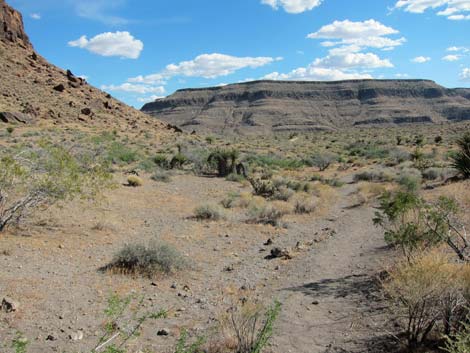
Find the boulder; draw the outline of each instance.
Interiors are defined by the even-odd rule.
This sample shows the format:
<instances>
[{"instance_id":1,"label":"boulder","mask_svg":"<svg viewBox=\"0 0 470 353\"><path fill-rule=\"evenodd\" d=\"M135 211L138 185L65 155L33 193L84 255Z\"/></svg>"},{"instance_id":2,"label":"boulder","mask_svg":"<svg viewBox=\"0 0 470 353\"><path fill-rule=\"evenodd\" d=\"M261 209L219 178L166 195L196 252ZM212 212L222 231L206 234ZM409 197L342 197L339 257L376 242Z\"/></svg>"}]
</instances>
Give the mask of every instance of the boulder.
<instances>
[{"instance_id":1,"label":"boulder","mask_svg":"<svg viewBox=\"0 0 470 353\"><path fill-rule=\"evenodd\" d=\"M53 88L55 91L62 92L66 89L65 88L64 84L59 84L53 87Z\"/></svg>"},{"instance_id":2,"label":"boulder","mask_svg":"<svg viewBox=\"0 0 470 353\"><path fill-rule=\"evenodd\" d=\"M16 112L0 112L0 122L9 123L16 123L31 124L35 121L34 120L32 116L24 113Z\"/></svg>"},{"instance_id":3,"label":"boulder","mask_svg":"<svg viewBox=\"0 0 470 353\"><path fill-rule=\"evenodd\" d=\"M18 310L20 306L19 302L18 302L13 299L9 297L4 297L2 300L0 307L1 310L7 313L9 313L14 312Z\"/></svg>"}]
</instances>

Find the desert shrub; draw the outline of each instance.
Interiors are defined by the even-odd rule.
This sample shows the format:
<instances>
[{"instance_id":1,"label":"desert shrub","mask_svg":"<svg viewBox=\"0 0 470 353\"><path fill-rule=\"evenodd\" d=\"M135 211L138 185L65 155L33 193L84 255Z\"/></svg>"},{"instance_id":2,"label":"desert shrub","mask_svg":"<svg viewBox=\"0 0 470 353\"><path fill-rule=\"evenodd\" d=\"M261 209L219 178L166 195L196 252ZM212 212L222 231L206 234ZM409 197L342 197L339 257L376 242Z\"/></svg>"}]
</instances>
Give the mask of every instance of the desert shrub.
<instances>
[{"instance_id":1,"label":"desert shrub","mask_svg":"<svg viewBox=\"0 0 470 353\"><path fill-rule=\"evenodd\" d=\"M323 153L319 153L313 156L313 157L311 161L312 165L313 166L317 167L320 171L324 171L333 163L338 160L338 156L332 153L325 152Z\"/></svg>"},{"instance_id":2,"label":"desert shrub","mask_svg":"<svg viewBox=\"0 0 470 353\"><path fill-rule=\"evenodd\" d=\"M7 127L6 130L9 135L13 134L14 130L15 130L14 127Z\"/></svg>"},{"instance_id":3,"label":"desert shrub","mask_svg":"<svg viewBox=\"0 0 470 353\"><path fill-rule=\"evenodd\" d=\"M156 154L153 158L153 163L157 166L161 168L165 168L165 169L169 167L168 157L166 155L159 153L160 154Z\"/></svg>"},{"instance_id":4,"label":"desert shrub","mask_svg":"<svg viewBox=\"0 0 470 353\"><path fill-rule=\"evenodd\" d=\"M421 172L420 171L416 169L411 168L409 169L403 169L399 174L397 177L397 183L401 186L407 190L411 192L416 192L421 188L422 180Z\"/></svg>"},{"instance_id":5,"label":"desert shrub","mask_svg":"<svg viewBox=\"0 0 470 353\"><path fill-rule=\"evenodd\" d=\"M246 178L242 175L235 173L230 173L232 174L227 175L225 179L228 181L234 182L238 182L240 183L244 181L245 179Z\"/></svg>"},{"instance_id":6,"label":"desert shrub","mask_svg":"<svg viewBox=\"0 0 470 353\"><path fill-rule=\"evenodd\" d=\"M312 195L305 193L301 193L303 194L299 194L295 195L292 201L294 206L294 212L298 214L308 214L312 213L315 209L316 205L316 203Z\"/></svg>"},{"instance_id":7,"label":"desert shrub","mask_svg":"<svg viewBox=\"0 0 470 353\"><path fill-rule=\"evenodd\" d=\"M446 337L446 344L445 351L449 353L468 353L470 345L470 325L469 323L470 321L467 317L466 321L461 323L462 327L455 334Z\"/></svg>"},{"instance_id":8,"label":"desert shrub","mask_svg":"<svg viewBox=\"0 0 470 353\"><path fill-rule=\"evenodd\" d=\"M194 211L194 217L198 220L211 220L215 221L217 220L224 219L225 215L223 209L219 206L215 204L203 204L205 205L198 206Z\"/></svg>"},{"instance_id":9,"label":"desert shrub","mask_svg":"<svg viewBox=\"0 0 470 353\"><path fill-rule=\"evenodd\" d=\"M270 307L266 310L259 304L255 303L251 300L247 300L232 306L221 319L221 334L227 338L231 339L229 352L246 353L261 353L266 347L273 334L273 327L281 311L281 304L277 301ZM222 348L218 353L227 352L227 350Z\"/></svg>"},{"instance_id":10,"label":"desert shrub","mask_svg":"<svg viewBox=\"0 0 470 353\"><path fill-rule=\"evenodd\" d=\"M422 175L424 179L429 180L433 180L442 179L444 176L445 175L443 170L439 168L428 168L424 170L423 169Z\"/></svg>"},{"instance_id":11,"label":"desert shrub","mask_svg":"<svg viewBox=\"0 0 470 353\"><path fill-rule=\"evenodd\" d=\"M261 202L252 202L249 207L248 212L248 223L257 223L262 224L271 225L276 227L281 225L281 218L285 215L290 213L293 211L290 205L283 202L268 202L265 201Z\"/></svg>"},{"instance_id":12,"label":"desert shrub","mask_svg":"<svg viewBox=\"0 0 470 353\"><path fill-rule=\"evenodd\" d=\"M171 182L171 175L169 172L161 170L157 170L151 175L151 179L158 182L162 182L166 183Z\"/></svg>"},{"instance_id":13,"label":"desert shrub","mask_svg":"<svg viewBox=\"0 0 470 353\"><path fill-rule=\"evenodd\" d=\"M389 148L384 147L377 144L374 144L362 142L356 142L346 147L350 156L358 156L363 157L367 159L384 159L388 157L390 151Z\"/></svg>"},{"instance_id":14,"label":"desert shrub","mask_svg":"<svg viewBox=\"0 0 470 353\"><path fill-rule=\"evenodd\" d=\"M370 170L366 171L360 172L354 175L353 180L356 182L362 181L377 182L388 182L392 180L393 180L393 175L383 170Z\"/></svg>"},{"instance_id":15,"label":"desert shrub","mask_svg":"<svg viewBox=\"0 0 470 353\"><path fill-rule=\"evenodd\" d=\"M134 162L138 160L139 158L138 152L134 150L121 143L117 142L114 142L109 145L107 153L107 159L111 162L115 164L129 164Z\"/></svg>"},{"instance_id":16,"label":"desert shrub","mask_svg":"<svg viewBox=\"0 0 470 353\"><path fill-rule=\"evenodd\" d=\"M164 243L153 241L146 245L142 244L129 244L124 246L114 257L111 263L104 268L106 270L116 271L125 274L137 274L151 277L159 273L169 274L175 271L182 269L187 265L186 261L178 251L173 247Z\"/></svg>"},{"instance_id":17,"label":"desert shrub","mask_svg":"<svg viewBox=\"0 0 470 353\"><path fill-rule=\"evenodd\" d=\"M414 192L400 190L394 193L386 192L380 198L380 205L374 219L374 224L384 227L386 243L400 247L406 257L410 257L413 252L418 249L426 249L441 243L447 244L460 260L470 261L470 250L464 226L461 225L458 219L459 206L455 200L447 197L440 197L436 202L428 202Z\"/></svg>"},{"instance_id":18,"label":"desert shrub","mask_svg":"<svg viewBox=\"0 0 470 353\"><path fill-rule=\"evenodd\" d=\"M276 191L276 188L272 180L267 180L255 177L251 177L247 179L249 181L253 188L253 192L255 195L264 197L268 198L273 196Z\"/></svg>"},{"instance_id":19,"label":"desert shrub","mask_svg":"<svg viewBox=\"0 0 470 353\"><path fill-rule=\"evenodd\" d=\"M408 151L401 149L396 148L391 150L389 157L393 162L395 165L402 163L411 159L411 155Z\"/></svg>"},{"instance_id":20,"label":"desert shrub","mask_svg":"<svg viewBox=\"0 0 470 353\"><path fill-rule=\"evenodd\" d=\"M103 190L113 185L112 178L105 162L98 159L94 156L82 153L74 154L70 151L44 142L40 147L33 149L25 149L19 153L3 151L0 161L0 233L7 225L18 223L32 211L46 208L58 202L68 201L77 197L83 199L94 200L101 195Z\"/></svg>"},{"instance_id":21,"label":"desert shrub","mask_svg":"<svg viewBox=\"0 0 470 353\"><path fill-rule=\"evenodd\" d=\"M384 291L394 304L394 313L405 325L406 339L409 347L414 348L423 343L440 323L445 331L450 331L457 313L462 309L466 301L463 294L468 283L462 282L462 266L468 267L468 265L455 264L451 262L447 255L437 250L416 255L412 258L401 262L394 268L388 271L388 277L383 284ZM469 270L465 267L464 272Z\"/></svg>"},{"instance_id":22,"label":"desert shrub","mask_svg":"<svg viewBox=\"0 0 470 353\"><path fill-rule=\"evenodd\" d=\"M246 158L246 162L251 165L256 166L267 168L276 168L289 170L293 170L302 168L307 165L306 161L297 159L282 158L277 156L271 155L265 156L267 155L251 155Z\"/></svg>"},{"instance_id":23,"label":"desert shrub","mask_svg":"<svg viewBox=\"0 0 470 353\"><path fill-rule=\"evenodd\" d=\"M188 162L188 158L183 154L180 152L178 152L170 161L169 165L171 169L180 169Z\"/></svg>"},{"instance_id":24,"label":"desert shrub","mask_svg":"<svg viewBox=\"0 0 470 353\"><path fill-rule=\"evenodd\" d=\"M222 206L227 209L229 209L235 207L237 203L237 201L240 197L240 194L235 192L230 192L221 202Z\"/></svg>"},{"instance_id":25,"label":"desert shrub","mask_svg":"<svg viewBox=\"0 0 470 353\"><path fill-rule=\"evenodd\" d=\"M435 137L434 140L435 143L438 144L442 143L443 139L443 137L439 135Z\"/></svg>"},{"instance_id":26,"label":"desert shrub","mask_svg":"<svg viewBox=\"0 0 470 353\"><path fill-rule=\"evenodd\" d=\"M131 175L127 177L127 185L133 187L139 187L143 185L143 180L139 177L135 175Z\"/></svg>"},{"instance_id":27,"label":"desert shrub","mask_svg":"<svg viewBox=\"0 0 470 353\"><path fill-rule=\"evenodd\" d=\"M281 186L277 188L276 189L272 197L272 199L276 200L287 201L295 194L295 191L291 189L286 186Z\"/></svg>"},{"instance_id":28,"label":"desert shrub","mask_svg":"<svg viewBox=\"0 0 470 353\"><path fill-rule=\"evenodd\" d=\"M219 177L226 177L231 174L237 174L246 176L246 171L244 165L238 162L238 159L240 155L239 151L235 149L217 149L211 153L208 157L207 162L211 165L215 165Z\"/></svg>"},{"instance_id":29,"label":"desert shrub","mask_svg":"<svg viewBox=\"0 0 470 353\"><path fill-rule=\"evenodd\" d=\"M470 178L470 133L468 132L456 141L459 149L451 158L452 162L452 166L466 179Z\"/></svg>"}]
</instances>

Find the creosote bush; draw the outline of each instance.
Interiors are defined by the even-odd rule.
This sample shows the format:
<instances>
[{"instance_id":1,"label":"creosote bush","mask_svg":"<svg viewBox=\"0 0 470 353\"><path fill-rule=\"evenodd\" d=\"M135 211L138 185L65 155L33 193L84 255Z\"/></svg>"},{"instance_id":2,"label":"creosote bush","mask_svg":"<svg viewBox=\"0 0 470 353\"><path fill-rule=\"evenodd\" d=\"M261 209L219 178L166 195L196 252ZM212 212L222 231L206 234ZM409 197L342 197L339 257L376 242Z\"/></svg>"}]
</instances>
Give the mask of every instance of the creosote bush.
<instances>
[{"instance_id":1,"label":"creosote bush","mask_svg":"<svg viewBox=\"0 0 470 353\"><path fill-rule=\"evenodd\" d=\"M103 190L113 186L112 177L108 170L107 165L104 161L100 161L96 156L80 153L74 153L61 147L46 143L42 143L38 148L25 149L18 153L3 151L0 160L0 232L9 225L18 223L32 211L50 206L58 202L63 202L78 198L89 200L95 200L101 195Z\"/></svg>"},{"instance_id":2,"label":"creosote bush","mask_svg":"<svg viewBox=\"0 0 470 353\"><path fill-rule=\"evenodd\" d=\"M388 276L383 283L384 292L394 304L394 314L404 325L407 344L410 348L414 348L424 343L435 329L447 335L459 329L459 323L465 316L469 302L468 293L470 286L470 266L465 263L458 263L452 260L449 254L440 249L434 249L426 252L417 252L407 259L398 263L395 267L388 271Z\"/></svg>"},{"instance_id":3,"label":"creosote bush","mask_svg":"<svg viewBox=\"0 0 470 353\"><path fill-rule=\"evenodd\" d=\"M175 248L168 244L155 241L145 244L129 244L124 246L115 256L111 263L104 268L106 270L116 271L123 274L142 275L151 277L159 273L169 274L173 272L187 267L187 262Z\"/></svg>"},{"instance_id":4,"label":"creosote bush","mask_svg":"<svg viewBox=\"0 0 470 353\"><path fill-rule=\"evenodd\" d=\"M139 187L143 185L143 181L140 177L133 175L131 175L127 177L127 180L128 186L135 187Z\"/></svg>"},{"instance_id":5,"label":"creosote bush","mask_svg":"<svg viewBox=\"0 0 470 353\"><path fill-rule=\"evenodd\" d=\"M214 221L224 219L226 218L224 211L219 205L213 204L204 204L202 205L197 207L194 211L194 217L198 220L210 220Z\"/></svg>"}]
</instances>

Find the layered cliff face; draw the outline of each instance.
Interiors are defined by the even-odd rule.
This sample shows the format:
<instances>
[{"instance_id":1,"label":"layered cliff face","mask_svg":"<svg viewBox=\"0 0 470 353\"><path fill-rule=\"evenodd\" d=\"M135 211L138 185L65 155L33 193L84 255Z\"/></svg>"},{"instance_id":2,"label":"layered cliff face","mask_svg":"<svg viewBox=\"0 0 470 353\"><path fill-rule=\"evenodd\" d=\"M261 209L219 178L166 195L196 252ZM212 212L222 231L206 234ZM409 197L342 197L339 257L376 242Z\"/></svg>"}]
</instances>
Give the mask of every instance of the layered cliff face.
<instances>
[{"instance_id":1,"label":"layered cliff face","mask_svg":"<svg viewBox=\"0 0 470 353\"><path fill-rule=\"evenodd\" d=\"M188 130L223 133L266 133L280 131L307 131L379 124L434 123L453 121L470 120L470 89L447 89L429 80L353 80L355 81L314 82L260 81L203 89L191 89L181 90L170 96L145 105L142 111Z\"/></svg>"},{"instance_id":2,"label":"layered cliff face","mask_svg":"<svg viewBox=\"0 0 470 353\"><path fill-rule=\"evenodd\" d=\"M126 131L158 131L166 129L166 125L113 98L108 94L90 85L83 79L75 76L71 71L58 68L36 53L25 31L21 14L6 4L4 0L0 0L0 123L37 124L52 125L74 124L80 127L91 127L108 128Z\"/></svg>"}]
</instances>

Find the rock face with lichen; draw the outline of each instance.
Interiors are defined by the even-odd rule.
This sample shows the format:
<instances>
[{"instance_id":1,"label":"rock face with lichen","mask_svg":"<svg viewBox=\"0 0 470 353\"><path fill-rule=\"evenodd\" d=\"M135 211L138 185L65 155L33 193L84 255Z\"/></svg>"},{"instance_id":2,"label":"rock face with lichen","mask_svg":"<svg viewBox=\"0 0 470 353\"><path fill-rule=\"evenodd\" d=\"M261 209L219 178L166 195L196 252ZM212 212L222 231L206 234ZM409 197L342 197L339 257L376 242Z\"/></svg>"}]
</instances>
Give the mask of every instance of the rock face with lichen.
<instances>
[{"instance_id":1,"label":"rock face with lichen","mask_svg":"<svg viewBox=\"0 0 470 353\"><path fill-rule=\"evenodd\" d=\"M141 111L187 130L221 133L266 133L284 131L306 131L343 128L344 127L415 123L438 123L452 121L470 120L470 89L447 89L430 80L354 80L350 81L325 82L259 81L209 88L180 90L168 97L145 105Z\"/></svg>"}]
</instances>

